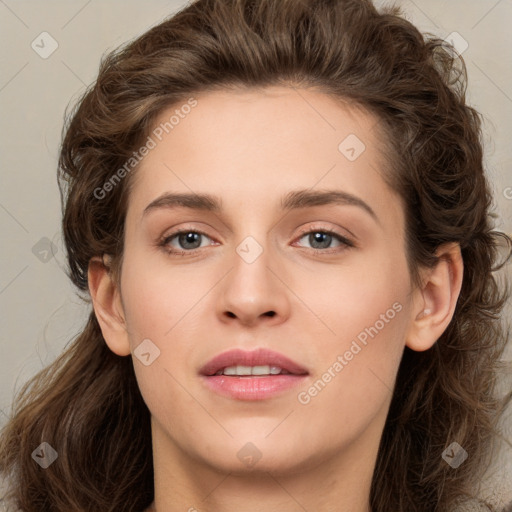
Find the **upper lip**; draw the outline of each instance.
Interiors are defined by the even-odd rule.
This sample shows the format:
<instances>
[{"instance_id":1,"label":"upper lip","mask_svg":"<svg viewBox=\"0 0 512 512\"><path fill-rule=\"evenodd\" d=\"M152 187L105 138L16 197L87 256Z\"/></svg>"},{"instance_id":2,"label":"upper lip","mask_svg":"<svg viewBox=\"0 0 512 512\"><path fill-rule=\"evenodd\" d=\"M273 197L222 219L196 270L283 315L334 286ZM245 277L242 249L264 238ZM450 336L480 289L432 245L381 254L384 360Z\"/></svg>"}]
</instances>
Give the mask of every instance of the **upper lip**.
<instances>
[{"instance_id":1,"label":"upper lip","mask_svg":"<svg viewBox=\"0 0 512 512\"><path fill-rule=\"evenodd\" d=\"M218 371L227 367L234 366L262 366L267 365L272 366L276 366L293 374L308 374L307 370L284 355L268 349L261 348L251 351L247 351L239 349L232 349L219 354L206 363L200 370L200 374L208 376L212 376Z\"/></svg>"}]
</instances>

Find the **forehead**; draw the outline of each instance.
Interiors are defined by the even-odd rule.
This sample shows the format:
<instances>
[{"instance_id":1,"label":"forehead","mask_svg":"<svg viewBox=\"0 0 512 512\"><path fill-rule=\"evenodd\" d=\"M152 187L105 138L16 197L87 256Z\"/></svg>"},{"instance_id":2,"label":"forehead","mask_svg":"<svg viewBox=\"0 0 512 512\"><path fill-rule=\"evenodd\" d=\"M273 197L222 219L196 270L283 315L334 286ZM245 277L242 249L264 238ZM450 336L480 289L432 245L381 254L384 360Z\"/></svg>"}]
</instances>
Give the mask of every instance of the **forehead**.
<instances>
[{"instance_id":1,"label":"forehead","mask_svg":"<svg viewBox=\"0 0 512 512\"><path fill-rule=\"evenodd\" d=\"M137 210L139 217L148 203L166 191L210 193L232 199L241 206L252 203L260 208L274 196L281 196L291 189L324 188L341 188L352 194L363 195L374 203L382 203L389 199L381 196L392 193L382 179L385 145L377 118L354 104L339 101L317 91L280 87L272 87L263 89L227 91L211 91L194 96L194 107L184 108L190 101L173 105L159 114L150 135L155 144L135 170L129 210Z\"/></svg>"}]
</instances>

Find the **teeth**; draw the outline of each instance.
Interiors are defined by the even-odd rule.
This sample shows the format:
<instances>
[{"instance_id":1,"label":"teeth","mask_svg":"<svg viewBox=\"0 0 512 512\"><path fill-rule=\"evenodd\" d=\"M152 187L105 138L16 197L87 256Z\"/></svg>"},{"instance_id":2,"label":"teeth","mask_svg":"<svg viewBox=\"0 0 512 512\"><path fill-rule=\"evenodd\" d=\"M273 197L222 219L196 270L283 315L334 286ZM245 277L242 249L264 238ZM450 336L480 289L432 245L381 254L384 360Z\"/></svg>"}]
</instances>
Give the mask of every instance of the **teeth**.
<instances>
[{"instance_id":1,"label":"teeth","mask_svg":"<svg viewBox=\"0 0 512 512\"><path fill-rule=\"evenodd\" d=\"M267 375L288 374L287 370L283 370L279 367L275 366L264 365L260 366L244 366L238 365L236 366L231 366L218 371L215 375L239 376L260 375Z\"/></svg>"}]
</instances>

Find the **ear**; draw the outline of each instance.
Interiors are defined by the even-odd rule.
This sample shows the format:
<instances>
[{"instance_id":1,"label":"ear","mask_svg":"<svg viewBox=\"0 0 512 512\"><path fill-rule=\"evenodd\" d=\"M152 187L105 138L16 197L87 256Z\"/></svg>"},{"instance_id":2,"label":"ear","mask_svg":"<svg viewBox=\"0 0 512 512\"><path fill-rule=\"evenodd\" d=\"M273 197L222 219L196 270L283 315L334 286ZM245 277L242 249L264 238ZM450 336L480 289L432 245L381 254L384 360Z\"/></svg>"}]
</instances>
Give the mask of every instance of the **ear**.
<instances>
[{"instance_id":1,"label":"ear","mask_svg":"<svg viewBox=\"0 0 512 512\"><path fill-rule=\"evenodd\" d=\"M463 276L463 263L459 243L449 243L440 246L436 252L439 260L434 268L426 270L423 274L422 286L414 292L414 297L411 322L407 336L406 345L411 349L417 351L427 350L433 346L447 328L453 316L461 288Z\"/></svg>"},{"instance_id":2,"label":"ear","mask_svg":"<svg viewBox=\"0 0 512 512\"><path fill-rule=\"evenodd\" d=\"M111 276L108 266L101 257L94 257L89 261L88 270L88 279L89 291L92 299L94 310L104 338L111 351L120 356L125 356L131 354L128 334L121 300L119 291Z\"/></svg>"}]
</instances>

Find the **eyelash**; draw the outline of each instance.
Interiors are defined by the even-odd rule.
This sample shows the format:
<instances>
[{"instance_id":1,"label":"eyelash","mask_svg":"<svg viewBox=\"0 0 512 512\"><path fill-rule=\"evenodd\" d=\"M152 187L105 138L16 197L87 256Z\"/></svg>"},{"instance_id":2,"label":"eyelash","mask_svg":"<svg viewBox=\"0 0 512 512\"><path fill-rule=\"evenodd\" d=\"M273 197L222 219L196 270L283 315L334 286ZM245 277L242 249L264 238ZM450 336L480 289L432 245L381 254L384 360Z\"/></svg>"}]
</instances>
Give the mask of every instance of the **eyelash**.
<instances>
[{"instance_id":1,"label":"eyelash","mask_svg":"<svg viewBox=\"0 0 512 512\"><path fill-rule=\"evenodd\" d=\"M351 240L340 234L332 230L326 229L310 228L308 229L301 230L300 235L297 240L301 240L305 236L312 233L320 233L330 235L339 241L344 247L340 247L328 249L322 249L308 248L315 254L320 254L324 255L328 254L339 253L350 248L357 247ZM207 234L199 230L185 228L176 231L164 237L158 242L158 246L162 248L171 256L184 256L188 254L192 254L204 248L204 247L193 249L187 251L183 250L169 249L169 242L181 234L195 233L210 238Z\"/></svg>"}]
</instances>

